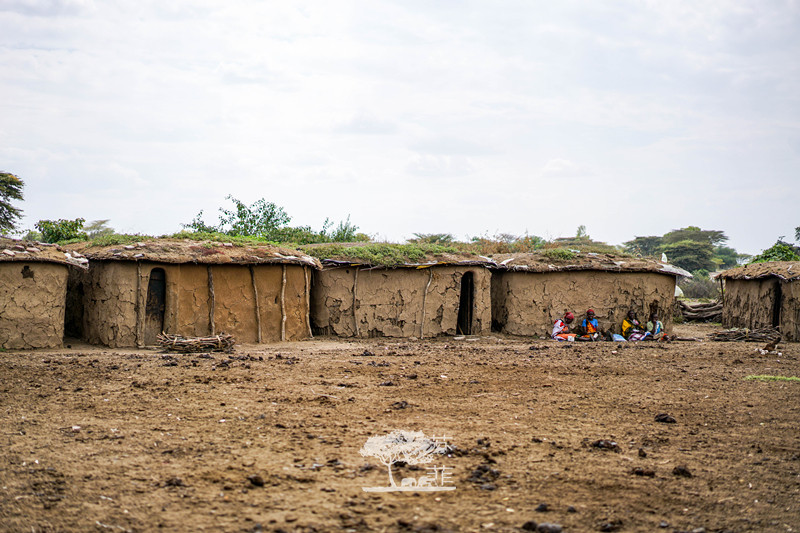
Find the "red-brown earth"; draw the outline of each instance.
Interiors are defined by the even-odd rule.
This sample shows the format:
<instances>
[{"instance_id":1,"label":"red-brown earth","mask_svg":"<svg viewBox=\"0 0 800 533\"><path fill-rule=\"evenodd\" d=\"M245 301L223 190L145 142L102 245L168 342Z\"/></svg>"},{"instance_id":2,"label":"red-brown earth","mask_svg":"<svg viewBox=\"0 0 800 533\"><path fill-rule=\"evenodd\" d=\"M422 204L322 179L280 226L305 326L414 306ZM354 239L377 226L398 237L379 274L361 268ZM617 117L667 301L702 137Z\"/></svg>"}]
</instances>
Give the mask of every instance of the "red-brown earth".
<instances>
[{"instance_id":1,"label":"red-brown earth","mask_svg":"<svg viewBox=\"0 0 800 533\"><path fill-rule=\"evenodd\" d=\"M624 344L612 343L559 343L547 340L490 336L485 338L351 341L328 338L292 343L238 346L234 354L170 355L153 350L106 349L76 344L66 349L0 353L0 531L340 531L521 531L526 522L558 524L566 531L800 531L800 382L747 380L750 375L800 376L800 343L780 345L778 354L761 354L754 343L689 342ZM395 429L422 431L431 436L447 435L455 450L435 462L454 468L455 491L366 493L361 488L388 485L387 470L374 458L358 454L369 436L386 434ZM421 476L425 467L395 467L395 479ZM677 333L705 338L709 326L682 326ZM661 413L673 418L674 424L655 421Z\"/></svg>"}]
</instances>

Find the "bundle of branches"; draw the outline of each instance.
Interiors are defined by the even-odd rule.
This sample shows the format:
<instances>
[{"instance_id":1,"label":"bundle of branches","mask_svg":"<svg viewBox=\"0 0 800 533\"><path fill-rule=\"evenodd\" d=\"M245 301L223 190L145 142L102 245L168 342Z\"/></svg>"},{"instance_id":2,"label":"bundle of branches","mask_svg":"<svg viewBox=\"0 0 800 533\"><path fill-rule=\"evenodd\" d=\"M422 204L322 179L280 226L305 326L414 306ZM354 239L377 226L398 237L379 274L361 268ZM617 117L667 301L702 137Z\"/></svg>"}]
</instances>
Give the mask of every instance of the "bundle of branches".
<instances>
[{"instance_id":1,"label":"bundle of branches","mask_svg":"<svg viewBox=\"0 0 800 533\"><path fill-rule=\"evenodd\" d=\"M189 338L176 335L161 333L157 338L159 345L166 350L184 353L203 352L210 352L215 351L229 353L233 351L235 343L235 338L231 335L223 333L218 335L207 337L199 337Z\"/></svg>"},{"instance_id":2,"label":"bundle of branches","mask_svg":"<svg viewBox=\"0 0 800 533\"><path fill-rule=\"evenodd\" d=\"M678 300L678 306L681 313L685 320L719 320L722 313L722 301L715 301L707 303L701 303L691 304L684 301Z\"/></svg>"},{"instance_id":3,"label":"bundle of branches","mask_svg":"<svg viewBox=\"0 0 800 533\"><path fill-rule=\"evenodd\" d=\"M735 328L719 332L708 334L711 341L744 341L759 342L776 343L781 340L781 333L775 328L768 327L750 330L746 328L741 329Z\"/></svg>"}]
</instances>

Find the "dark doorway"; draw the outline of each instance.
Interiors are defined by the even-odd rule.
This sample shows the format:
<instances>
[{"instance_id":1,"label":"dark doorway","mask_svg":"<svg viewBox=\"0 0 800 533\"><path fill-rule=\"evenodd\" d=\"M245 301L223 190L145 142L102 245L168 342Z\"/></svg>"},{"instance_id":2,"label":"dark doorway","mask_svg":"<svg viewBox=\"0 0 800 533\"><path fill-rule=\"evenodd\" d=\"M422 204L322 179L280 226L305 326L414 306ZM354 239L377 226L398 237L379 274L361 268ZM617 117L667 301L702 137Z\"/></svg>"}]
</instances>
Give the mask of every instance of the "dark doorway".
<instances>
[{"instance_id":1,"label":"dark doorway","mask_svg":"<svg viewBox=\"0 0 800 533\"><path fill-rule=\"evenodd\" d=\"M776 281L774 287L774 298L772 316L772 326L775 328L779 328L780 324L782 303L783 296L782 295L782 289L780 281Z\"/></svg>"},{"instance_id":2,"label":"dark doorway","mask_svg":"<svg viewBox=\"0 0 800 533\"><path fill-rule=\"evenodd\" d=\"M151 271L149 279L145 312L144 345L152 345L156 344L158 335L163 331L164 325L166 286L166 280L165 271L160 268L156 268Z\"/></svg>"},{"instance_id":3,"label":"dark doorway","mask_svg":"<svg viewBox=\"0 0 800 533\"><path fill-rule=\"evenodd\" d=\"M461 279L461 285L456 334L468 335L472 334L473 309L474 305L474 281L472 272L466 272Z\"/></svg>"}]
</instances>

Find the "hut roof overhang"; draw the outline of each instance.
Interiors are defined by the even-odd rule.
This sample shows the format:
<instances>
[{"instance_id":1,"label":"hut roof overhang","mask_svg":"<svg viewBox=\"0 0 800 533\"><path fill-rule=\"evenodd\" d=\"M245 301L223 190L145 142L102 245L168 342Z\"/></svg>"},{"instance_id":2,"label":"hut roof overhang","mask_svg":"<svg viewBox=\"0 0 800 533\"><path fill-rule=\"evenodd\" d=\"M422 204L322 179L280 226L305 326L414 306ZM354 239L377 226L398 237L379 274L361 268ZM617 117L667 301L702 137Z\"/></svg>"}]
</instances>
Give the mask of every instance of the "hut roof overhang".
<instances>
[{"instance_id":1,"label":"hut roof overhang","mask_svg":"<svg viewBox=\"0 0 800 533\"><path fill-rule=\"evenodd\" d=\"M143 261L173 264L204 264L208 265L231 264L249 265L272 264L288 264L310 266L316 269L322 268L319 261L313 257L298 251L264 244L243 245L238 243L211 241L199 241L187 239L152 239L124 245L95 246L90 242L69 245L70 251L80 253L91 261Z\"/></svg>"},{"instance_id":2,"label":"hut roof overhang","mask_svg":"<svg viewBox=\"0 0 800 533\"><path fill-rule=\"evenodd\" d=\"M53 263L86 268L88 260L78 252L65 249L54 244L29 241L0 237L0 262L32 262Z\"/></svg>"},{"instance_id":3,"label":"hut roof overhang","mask_svg":"<svg viewBox=\"0 0 800 533\"><path fill-rule=\"evenodd\" d=\"M681 277L691 278L692 274L677 266L653 260L603 253L581 252L573 252L573 257L566 259L561 259L545 253L535 253L499 254L492 257L498 263L494 268L501 271L542 273L551 272L590 271L644 273L657 273Z\"/></svg>"},{"instance_id":4,"label":"hut roof overhang","mask_svg":"<svg viewBox=\"0 0 800 533\"><path fill-rule=\"evenodd\" d=\"M334 244L319 244L305 245L300 247L316 256L321 262L323 268L357 267L362 270L395 269L421 269L439 266L460 266L464 267L477 266L485 267L496 266L496 262L489 258L468 252L427 250L423 249L421 255L418 247L415 254L407 254L409 245L401 245L386 243L336 243ZM387 255L383 261L372 260L361 257L359 252L367 249L372 251L382 249L393 252Z\"/></svg>"},{"instance_id":5,"label":"hut roof overhang","mask_svg":"<svg viewBox=\"0 0 800 533\"><path fill-rule=\"evenodd\" d=\"M760 279L772 277L778 278L785 281L791 281L800 279L800 261L776 261L772 262L756 263L733 268L724 271L717 274L717 276L723 279L742 280Z\"/></svg>"}]
</instances>

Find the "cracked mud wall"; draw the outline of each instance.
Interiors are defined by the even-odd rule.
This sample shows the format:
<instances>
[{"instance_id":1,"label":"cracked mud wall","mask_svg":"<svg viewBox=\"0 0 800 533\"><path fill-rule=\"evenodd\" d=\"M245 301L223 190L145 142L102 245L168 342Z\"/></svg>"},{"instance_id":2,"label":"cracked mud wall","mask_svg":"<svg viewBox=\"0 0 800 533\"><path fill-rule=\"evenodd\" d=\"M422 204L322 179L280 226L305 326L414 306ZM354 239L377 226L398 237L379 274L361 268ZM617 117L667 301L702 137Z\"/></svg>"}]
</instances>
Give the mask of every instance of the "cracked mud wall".
<instances>
[{"instance_id":1,"label":"cracked mud wall","mask_svg":"<svg viewBox=\"0 0 800 533\"><path fill-rule=\"evenodd\" d=\"M781 312L780 330L785 340L796 342L800 341L800 280L790 281L782 284L783 301Z\"/></svg>"},{"instance_id":2,"label":"cracked mud wall","mask_svg":"<svg viewBox=\"0 0 800 533\"><path fill-rule=\"evenodd\" d=\"M144 317L150 273L155 268L164 269L166 282L164 332L191 337L211 335L211 300L209 288L208 265L141 263L141 280L136 262L99 262L91 265L88 284L84 284L84 337L87 342L115 347L131 347L144 342ZM258 292L258 310L261 321L262 342L280 341L281 337L281 305L280 298L283 273L282 265L254 265L255 290L248 265L211 265L214 288L214 324L216 333L224 332L233 335L239 343L255 343L258 339L255 293ZM307 307L304 266L287 265L284 298L286 340L298 340L309 337L306 315Z\"/></svg>"},{"instance_id":3,"label":"cracked mud wall","mask_svg":"<svg viewBox=\"0 0 800 533\"><path fill-rule=\"evenodd\" d=\"M490 273L486 268L441 266L421 269L408 268L360 270L358 274L354 309L354 287L356 276L356 268L336 268L314 272L311 313L315 332L344 337L427 337L456 334L462 275L468 272L473 274L474 290L472 333L477 335L489 333L491 324ZM423 299L424 303L424 324L423 319Z\"/></svg>"},{"instance_id":4,"label":"cracked mud wall","mask_svg":"<svg viewBox=\"0 0 800 533\"><path fill-rule=\"evenodd\" d=\"M549 335L555 321L567 311L573 312L576 318L575 325L579 325L589 308L594 309L601 328L621 334L621 324L629 309L634 309L638 314L639 319L646 321L651 311L657 311L667 332L671 332L674 300L675 280L673 276L654 273L638 273L587 271L567 272L534 273L520 272L495 272L492 283L492 310L495 329L513 335L530 336Z\"/></svg>"},{"instance_id":5,"label":"cracked mud wall","mask_svg":"<svg viewBox=\"0 0 800 533\"><path fill-rule=\"evenodd\" d=\"M100 344L112 347L125 347L136 346L137 334L137 267L135 263L121 262L100 262L91 264L84 287L84 308L83 325L84 339L91 344Z\"/></svg>"},{"instance_id":6,"label":"cracked mud wall","mask_svg":"<svg viewBox=\"0 0 800 533\"><path fill-rule=\"evenodd\" d=\"M63 341L68 271L68 266L57 264L33 262L0 262L0 347L7 349L23 349L60 347Z\"/></svg>"},{"instance_id":7,"label":"cracked mud wall","mask_svg":"<svg viewBox=\"0 0 800 533\"><path fill-rule=\"evenodd\" d=\"M784 340L793 341L800 340L800 281L783 282L777 278L764 278L748 280L729 279L725 281L725 287L722 320L723 326L727 328L745 328L754 329L772 326L776 300L779 287L782 298L779 325Z\"/></svg>"}]
</instances>

